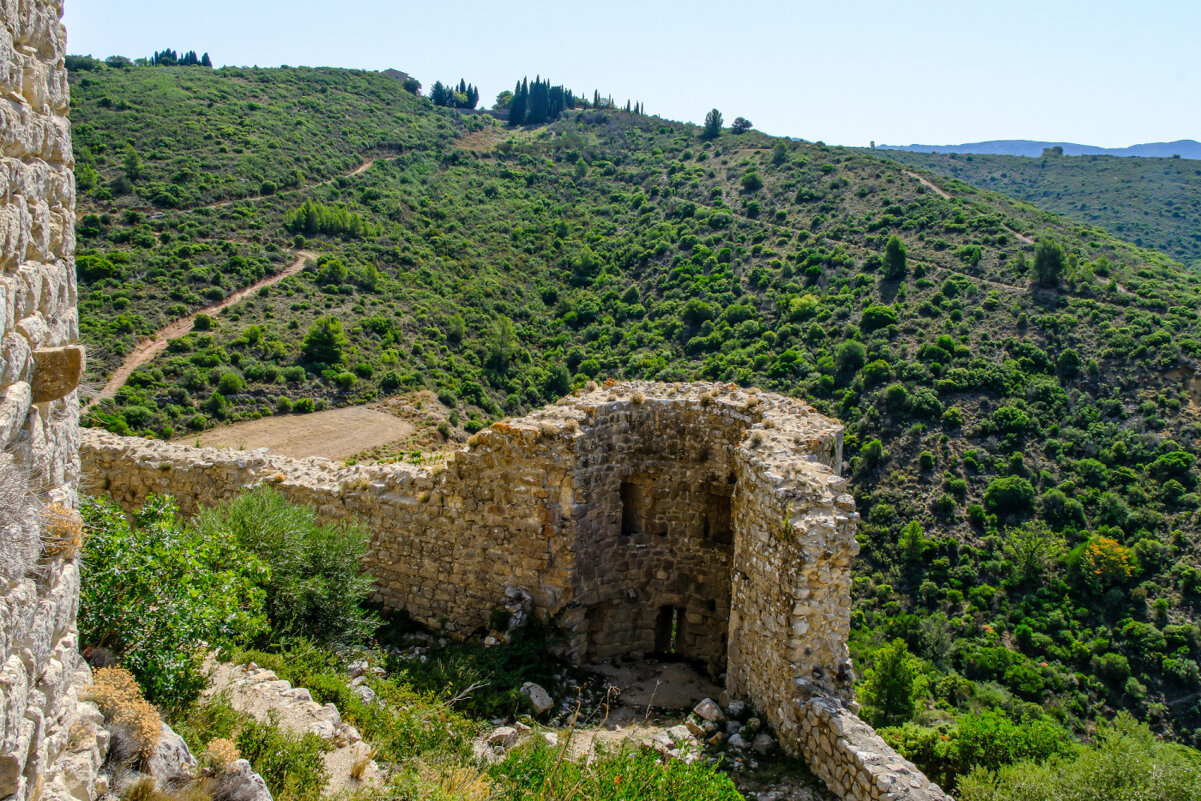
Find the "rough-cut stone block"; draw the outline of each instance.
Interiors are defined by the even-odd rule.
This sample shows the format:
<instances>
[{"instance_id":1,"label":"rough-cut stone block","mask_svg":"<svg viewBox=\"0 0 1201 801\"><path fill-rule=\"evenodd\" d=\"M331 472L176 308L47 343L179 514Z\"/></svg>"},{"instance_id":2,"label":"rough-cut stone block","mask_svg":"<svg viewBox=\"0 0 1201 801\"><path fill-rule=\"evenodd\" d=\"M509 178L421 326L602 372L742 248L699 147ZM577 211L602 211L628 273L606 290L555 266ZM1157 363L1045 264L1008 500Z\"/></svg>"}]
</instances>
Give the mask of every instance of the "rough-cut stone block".
<instances>
[{"instance_id":1,"label":"rough-cut stone block","mask_svg":"<svg viewBox=\"0 0 1201 801\"><path fill-rule=\"evenodd\" d=\"M66 347L42 349L34 351L35 372L32 387L32 399L34 403L43 403L62 398L69 394L80 384L85 368L85 355L82 346L75 345Z\"/></svg>"}]
</instances>

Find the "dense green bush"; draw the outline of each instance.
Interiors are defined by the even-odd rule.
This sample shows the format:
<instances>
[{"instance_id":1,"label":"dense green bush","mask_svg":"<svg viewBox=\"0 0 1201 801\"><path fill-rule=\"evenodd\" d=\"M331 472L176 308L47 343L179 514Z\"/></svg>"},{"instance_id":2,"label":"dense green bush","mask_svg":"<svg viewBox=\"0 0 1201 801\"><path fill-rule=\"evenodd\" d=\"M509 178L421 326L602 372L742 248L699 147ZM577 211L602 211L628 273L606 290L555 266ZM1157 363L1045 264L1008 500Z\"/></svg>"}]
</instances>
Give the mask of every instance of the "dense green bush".
<instances>
[{"instance_id":1,"label":"dense green bush","mask_svg":"<svg viewBox=\"0 0 1201 801\"><path fill-rule=\"evenodd\" d=\"M237 748L263 778L274 799L281 801L318 801L324 797L324 790L328 777L323 755L331 746L319 736L310 732L298 734L280 727L274 709L264 723L251 718L244 719L235 741Z\"/></svg>"},{"instance_id":2,"label":"dense green bush","mask_svg":"<svg viewBox=\"0 0 1201 801\"><path fill-rule=\"evenodd\" d=\"M113 502L99 498L84 502L82 513L90 534L81 558L80 637L82 646L107 648L136 676L150 700L163 706L187 706L206 685L200 668L204 648L245 641L266 631L265 594L260 587L271 573L265 562L220 531L185 528L175 521L176 508L172 498L151 496L131 523Z\"/></svg>"},{"instance_id":3,"label":"dense green bush","mask_svg":"<svg viewBox=\"0 0 1201 801\"><path fill-rule=\"evenodd\" d=\"M904 641L899 639L875 652L873 665L865 671L860 693L865 717L876 726L897 725L911 720L917 711L918 701L924 696L925 686L918 662L910 653Z\"/></svg>"},{"instance_id":4,"label":"dense green bush","mask_svg":"<svg viewBox=\"0 0 1201 801\"><path fill-rule=\"evenodd\" d=\"M547 747L536 739L518 748L489 770L490 775L504 782L501 798L517 801L521 799L588 799L592 801L667 801L677 799L689 799L695 801L735 801L742 798L729 777L700 762L690 765L679 760L662 757L650 749L617 750L595 756L587 762L562 759L558 750Z\"/></svg>"},{"instance_id":5,"label":"dense green bush","mask_svg":"<svg viewBox=\"0 0 1201 801\"><path fill-rule=\"evenodd\" d=\"M949 792L954 792L960 777L979 767L992 770L1021 761L1043 762L1052 755L1071 751L1073 746L1068 732L1053 721L1046 719L1013 721L1010 716L998 709L977 714L967 714L960 717L949 731L925 727L910 723L900 727L880 729L881 736L901 754L912 761L929 777Z\"/></svg>"},{"instance_id":6,"label":"dense green bush","mask_svg":"<svg viewBox=\"0 0 1201 801\"><path fill-rule=\"evenodd\" d=\"M1110 725L1103 725L1098 732L1096 745L1043 762L1031 761L994 769L983 764L961 781L956 796L963 801L1092 801L1096 799L1131 799L1135 801L1193 801L1201 796L1201 754L1194 750L1159 741L1145 725L1138 724L1124 712Z\"/></svg>"},{"instance_id":7,"label":"dense green bush","mask_svg":"<svg viewBox=\"0 0 1201 801\"><path fill-rule=\"evenodd\" d=\"M191 523L190 530L205 538L226 538L270 565L270 575L264 583L271 638L300 636L331 644L354 644L371 635L377 620L361 606L372 589L371 578L362 571L361 562L369 546L370 532L354 523L338 525L318 523L314 508L291 503L276 489L264 486L247 492L228 503L200 511Z\"/></svg>"}]
</instances>

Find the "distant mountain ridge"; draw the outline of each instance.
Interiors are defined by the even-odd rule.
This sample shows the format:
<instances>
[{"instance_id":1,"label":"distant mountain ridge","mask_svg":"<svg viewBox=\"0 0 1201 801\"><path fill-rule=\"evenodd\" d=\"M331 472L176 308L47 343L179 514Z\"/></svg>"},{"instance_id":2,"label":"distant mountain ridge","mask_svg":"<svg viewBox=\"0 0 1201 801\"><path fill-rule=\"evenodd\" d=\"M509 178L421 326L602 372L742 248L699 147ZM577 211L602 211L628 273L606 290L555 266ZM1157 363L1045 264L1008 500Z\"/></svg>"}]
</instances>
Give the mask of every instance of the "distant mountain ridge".
<instances>
[{"instance_id":1,"label":"distant mountain ridge","mask_svg":"<svg viewBox=\"0 0 1201 801\"><path fill-rule=\"evenodd\" d=\"M1189 139L1170 142L1145 143L1122 148L1107 148L1063 142L1050 142L1026 140L996 140L956 145L876 145L876 149L898 150L925 153L949 153L1041 157L1045 148L1062 147L1064 155L1074 156L1085 155L1103 155L1123 157L1169 158L1176 155L1186 159L1201 159L1201 142Z\"/></svg>"}]
</instances>

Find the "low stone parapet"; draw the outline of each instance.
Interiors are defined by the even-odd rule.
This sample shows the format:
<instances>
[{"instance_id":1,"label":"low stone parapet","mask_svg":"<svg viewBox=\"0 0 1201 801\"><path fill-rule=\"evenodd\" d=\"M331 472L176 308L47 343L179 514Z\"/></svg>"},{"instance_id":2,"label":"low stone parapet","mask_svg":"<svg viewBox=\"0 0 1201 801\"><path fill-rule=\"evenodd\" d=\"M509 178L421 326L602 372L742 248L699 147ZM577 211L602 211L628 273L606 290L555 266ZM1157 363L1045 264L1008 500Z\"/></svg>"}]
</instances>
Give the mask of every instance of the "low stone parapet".
<instances>
[{"instance_id":1,"label":"low stone parapet","mask_svg":"<svg viewBox=\"0 0 1201 801\"><path fill-rule=\"evenodd\" d=\"M855 801L949 801L950 797L931 781L913 764L902 757L879 736L873 728L836 700L824 697L797 700L800 715L801 749L812 770L840 798Z\"/></svg>"}]
</instances>

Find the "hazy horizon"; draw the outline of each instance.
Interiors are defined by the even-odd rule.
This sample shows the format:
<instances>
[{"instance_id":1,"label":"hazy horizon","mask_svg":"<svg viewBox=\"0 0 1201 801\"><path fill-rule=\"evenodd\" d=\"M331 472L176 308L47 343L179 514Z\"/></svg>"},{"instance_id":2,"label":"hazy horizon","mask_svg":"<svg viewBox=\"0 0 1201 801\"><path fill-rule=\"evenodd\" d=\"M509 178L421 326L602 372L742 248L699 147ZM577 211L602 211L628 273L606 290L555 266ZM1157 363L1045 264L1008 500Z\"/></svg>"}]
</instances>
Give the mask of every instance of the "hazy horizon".
<instances>
[{"instance_id":1,"label":"hazy horizon","mask_svg":"<svg viewBox=\"0 0 1201 801\"><path fill-rule=\"evenodd\" d=\"M700 122L708 108L718 107L729 121L740 114L768 133L846 145L952 143L1015 139L1064 142L1110 147L1198 138L1201 133L1201 106L1183 99L1201 96L1201 59L1191 39L1201 25L1201 7L1176 0L1132 7L1112 0L1094 3L1084 15L1066 3L1010 2L1003 8L934 0L906 6L874 1L839 5L751 0L733 13L728 6L705 0L680 10L676 4L616 1L602 10L526 1L503 8L470 0L450 13L427 7L408 8L367 0L348 13L332 13L328 4L305 0L249 3L215 0L202 7L131 0L65 0L69 53L145 57L164 47L210 53L216 65L296 65L405 70L430 87L435 80L466 80L480 87L482 107L522 77L540 74L589 97L596 88L622 104L628 99L665 118Z\"/></svg>"}]
</instances>

